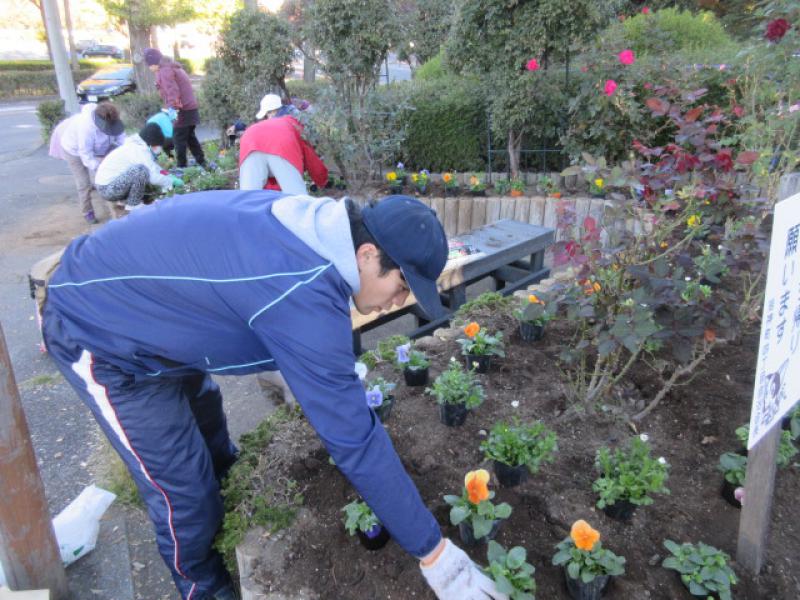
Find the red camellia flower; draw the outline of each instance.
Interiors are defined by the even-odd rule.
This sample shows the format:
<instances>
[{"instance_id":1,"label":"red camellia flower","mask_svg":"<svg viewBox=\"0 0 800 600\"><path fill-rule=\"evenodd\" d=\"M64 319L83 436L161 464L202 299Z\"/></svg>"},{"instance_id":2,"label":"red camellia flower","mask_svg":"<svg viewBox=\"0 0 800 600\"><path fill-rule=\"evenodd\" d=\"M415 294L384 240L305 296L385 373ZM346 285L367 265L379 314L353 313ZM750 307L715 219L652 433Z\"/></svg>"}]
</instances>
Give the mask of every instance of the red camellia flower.
<instances>
[{"instance_id":1,"label":"red camellia flower","mask_svg":"<svg viewBox=\"0 0 800 600\"><path fill-rule=\"evenodd\" d=\"M770 42L777 42L781 40L790 28L789 22L786 19L780 18L772 21L767 25L765 36Z\"/></svg>"},{"instance_id":2,"label":"red camellia flower","mask_svg":"<svg viewBox=\"0 0 800 600\"><path fill-rule=\"evenodd\" d=\"M618 58L621 64L626 65L630 65L634 63L635 59L634 53L631 49L626 49L618 54Z\"/></svg>"},{"instance_id":3,"label":"red camellia flower","mask_svg":"<svg viewBox=\"0 0 800 600\"><path fill-rule=\"evenodd\" d=\"M718 168L724 172L728 172L731 171L734 165L730 150L726 149L721 151L716 154L714 159L716 164Z\"/></svg>"},{"instance_id":4,"label":"red camellia flower","mask_svg":"<svg viewBox=\"0 0 800 600\"><path fill-rule=\"evenodd\" d=\"M651 13L649 7L643 7L641 11L643 15L644 14L646 15Z\"/></svg>"},{"instance_id":5,"label":"red camellia flower","mask_svg":"<svg viewBox=\"0 0 800 600\"><path fill-rule=\"evenodd\" d=\"M618 86L618 84L613 80L610 79L605 82L604 89L604 93L609 97L613 95Z\"/></svg>"},{"instance_id":6,"label":"red camellia flower","mask_svg":"<svg viewBox=\"0 0 800 600\"><path fill-rule=\"evenodd\" d=\"M526 69L529 71L535 71L539 69L540 67L538 62L535 58L531 58L526 64Z\"/></svg>"}]
</instances>

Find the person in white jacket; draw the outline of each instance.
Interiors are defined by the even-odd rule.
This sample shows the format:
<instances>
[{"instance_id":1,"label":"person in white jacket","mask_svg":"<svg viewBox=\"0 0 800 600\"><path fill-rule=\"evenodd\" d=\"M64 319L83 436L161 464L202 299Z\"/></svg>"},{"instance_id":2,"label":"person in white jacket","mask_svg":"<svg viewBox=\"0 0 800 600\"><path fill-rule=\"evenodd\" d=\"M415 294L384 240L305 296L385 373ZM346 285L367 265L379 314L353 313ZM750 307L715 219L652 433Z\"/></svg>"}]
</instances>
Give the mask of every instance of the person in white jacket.
<instances>
[{"instance_id":1,"label":"person in white jacket","mask_svg":"<svg viewBox=\"0 0 800 600\"><path fill-rule=\"evenodd\" d=\"M101 163L97 171L95 182L99 193L106 200L114 203L128 211L142 207L147 183L158 186L166 190L172 189L175 185L182 186L183 182L179 178L163 173L156 160L163 147L165 138L161 128L156 123L147 123L138 134L128 138L123 145L112 151Z\"/></svg>"},{"instance_id":2,"label":"person in white jacket","mask_svg":"<svg viewBox=\"0 0 800 600\"><path fill-rule=\"evenodd\" d=\"M118 108L109 102L102 102L98 104L85 104L80 113L63 121L56 127L51 140L50 155L66 160L75 180L82 213L87 222L94 224L98 222L92 205L91 194L95 174L102 159L125 140L124 125L120 118Z\"/></svg>"}]
</instances>

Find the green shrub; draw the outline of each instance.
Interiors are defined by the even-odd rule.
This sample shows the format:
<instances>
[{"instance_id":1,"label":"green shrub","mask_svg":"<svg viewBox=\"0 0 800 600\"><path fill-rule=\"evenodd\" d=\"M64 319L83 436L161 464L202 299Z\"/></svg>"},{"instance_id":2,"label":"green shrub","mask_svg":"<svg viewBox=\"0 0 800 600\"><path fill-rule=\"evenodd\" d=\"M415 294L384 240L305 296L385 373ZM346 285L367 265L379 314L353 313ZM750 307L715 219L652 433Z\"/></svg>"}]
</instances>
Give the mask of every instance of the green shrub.
<instances>
[{"instance_id":1,"label":"green shrub","mask_svg":"<svg viewBox=\"0 0 800 600\"><path fill-rule=\"evenodd\" d=\"M175 60L183 67L184 71L188 74L194 74L195 70L193 61L189 59L185 58L179 58Z\"/></svg>"},{"instance_id":2,"label":"green shrub","mask_svg":"<svg viewBox=\"0 0 800 600\"><path fill-rule=\"evenodd\" d=\"M48 60L0 60L0 71L54 71L54 67L52 62ZM96 70L103 67L108 66L108 62L99 61L84 59L78 60L79 70Z\"/></svg>"},{"instance_id":3,"label":"green shrub","mask_svg":"<svg viewBox=\"0 0 800 600\"><path fill-rule=\"evenodd\" d=\"M133 129L137 130L144 126L147 120L161 109L163 104L158 92L148 94L142 94L138 93L130 94L125 94L114 99L114 103L120 108L121 115L127 129Z\"/></svg>"},{"instance_id":4,"label":"green shrub","mask_svg":"<svg viewBox=\"0 0 800 600\"><path fill-rule=\"evenodd\" d=\"M317 80L312 83L309 83L302 80L287 80L286 85L287 89L291 97L298 97L313 103L317 101L321 93L329 84L325 81L321 81Z\"/></svg>"},{"instance_id":5,"label":"green shrub","mask_svg":"<svg viewBox=\"0 0 800 600\"><path fill-rule=\"evenodd\" d=\"M678 52L702 49L733 47L735 43L714 15L709 12L694 13L674 8L666 8L647 15L639 14L611 27L619 28L626 47L632 49L637 55L654 54L674 54Z\"/></svg>"},{"instance_id":6,"label":"green shrub","mask_svg":"<svg viewBox=\"0 0 800 600\"><path fill-rule=\"evenodd\" d=\"M414 77L416 80L425 81L436 80L444 78L449 73L444 69L443 60L444 53L441 49L439 53L427 61L414 71Z\"/></svg>"},{"instance_id":7,"label":"green shrub","mask_svg":"<svg viewBox=\"0 0 800 600\"><path fill-rule=\"evenodd\" d=\"M51 135L57 124L67 116L65 110L63 100L53 100L51 101L43 101L37 107L37 116L42 128L42 135L45 145L49 142Z\"/></svg>"},{"instance_id":8,"label":"green shrub","mask_svg":"<svg viewBox=\"0 0 800 600\"><path fill-rule=\"evenodd\" d=\"M59 91L56 76L54 70L30 70L4 71L0 70L0 98L9 98L19 96L40 96L57 95ZM89 76L95 71L91 70L82 70L73 73L73 78L76 84Z\"/></svg>"},{"instance_id":9,"label":"green shrub","mask_svg":"<svg viewBox=\"0 0 800 600\"><path fill-rule=\"evenodd\" d=\"M406 138L401 148L401 157L407 169L427 169L431 171L473 171L482 169L485 164L486 108L483 94L475 81L464 77L448 76L441 79L416 81L412 83L410 102L412 109L407 118Z\"/></svg>"}]
</instances>

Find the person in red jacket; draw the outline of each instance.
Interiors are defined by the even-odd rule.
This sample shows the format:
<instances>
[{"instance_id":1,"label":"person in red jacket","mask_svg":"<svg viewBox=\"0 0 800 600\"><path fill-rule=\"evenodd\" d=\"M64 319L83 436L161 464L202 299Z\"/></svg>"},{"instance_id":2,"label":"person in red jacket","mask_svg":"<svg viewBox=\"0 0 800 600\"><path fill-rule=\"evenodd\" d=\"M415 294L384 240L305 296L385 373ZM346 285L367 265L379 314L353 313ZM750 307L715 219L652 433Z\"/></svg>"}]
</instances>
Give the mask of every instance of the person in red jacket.
<instances>
[{"instance_id":1,"label":"person in red jacket","mask_svg":"<svg viewBox=\"0 0 800 600\"><path fill-rule=\"evenodd\" d=\"M307 190L302 174L307 171L316 185L321 188L326 185L328 178L328 169L310 144L302 137L303 125L292 116L276 116L282 105L280 97L274 94L269 94L262 98L260 109L256 115L257 119L265 119L250 126L244 133L240 140L239 169L239 188L244 190L276 189L291 194L306 194ZM277 185L267 183L272 178L276 179Z\"/></svg>"},{"instance_id":2,"label":"person in red jacket","mask_svg":"<svg viewBox=\"0 0 800 600\"><path fill-rule=\"evenodd\" d=\"M177 119L174 124L173 142L176 155L176 162L178 167L183 168L187 167L187 146L199 166L205 166L205 159L203 149L195 133L195 128L200 123L198 104L189 78L181 65L163 56L159 49L149 48L144 51L144 59L150 70L156 74L156 86L163 101L167 108L178 110Z\"/></svg>"}]
</instances>

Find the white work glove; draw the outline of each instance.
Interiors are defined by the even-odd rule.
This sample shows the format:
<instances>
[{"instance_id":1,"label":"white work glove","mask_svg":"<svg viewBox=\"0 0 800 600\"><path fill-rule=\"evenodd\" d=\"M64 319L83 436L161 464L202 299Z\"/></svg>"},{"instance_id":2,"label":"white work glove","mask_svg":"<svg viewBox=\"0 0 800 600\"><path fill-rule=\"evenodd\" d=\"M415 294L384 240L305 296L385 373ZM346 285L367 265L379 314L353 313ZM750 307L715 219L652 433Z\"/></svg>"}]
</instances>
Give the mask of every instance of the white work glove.
<instances>
[{"instance_id":1,"label":"white work glove","mask_svg":"<svg viewBox=\"0 0 800 600\"><path fill-rule=\"evenodd\" d=\"M439 600L508 600L508 596L497 591L494 582L480 571L479 567L470 559L466 553L452 543L449 539L445 539L445 548L435 561L430 566L421 566L421 572Z\"/></svg>"}]
</instances>

